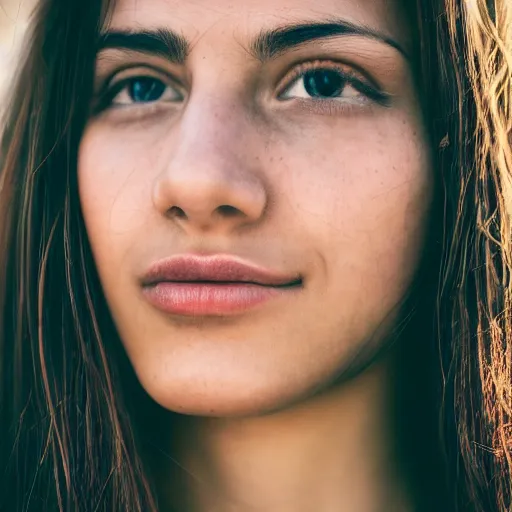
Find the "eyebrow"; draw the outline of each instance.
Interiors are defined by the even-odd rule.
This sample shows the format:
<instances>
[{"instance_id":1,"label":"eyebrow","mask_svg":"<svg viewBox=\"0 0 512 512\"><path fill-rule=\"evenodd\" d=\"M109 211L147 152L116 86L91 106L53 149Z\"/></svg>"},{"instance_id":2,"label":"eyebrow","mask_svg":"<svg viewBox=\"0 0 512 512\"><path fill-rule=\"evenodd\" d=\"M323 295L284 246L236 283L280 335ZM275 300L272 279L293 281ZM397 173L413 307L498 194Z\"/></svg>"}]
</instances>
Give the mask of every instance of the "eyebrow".
<instances>
[{"instance_id":1,"label":"eyebrow","mask_svg":"<svg viewBox=\"0 0 512 512\"><path fill-rule=\"evenodd\" d=\"M408 53L397 41L366 26L354 24L344 20L321 23L304 23L289 25L268 30L262 30L249 47L250 54L255 58L263 62L273 59L291 49L296 48L315 40L326 39L341 36L361 36L379 41L393 48L409 59ZM179 34L167 28L161 28L154 30L143 30L129 29L108 31L101 35L97 49L98 53L106 49L116 49L132 51L163 57L172 62L180 65L184 64L190 52L192 44Z\"/></svg>"},{"instance_id":2,"label":"eyebrow","mask_svg":"<svg viewBox=\"0 0 512 512\"><path fill-rule=\"evenodd\" d=\"M190 43L182 36L166 28L161 28L154 30L142 30L128 29L104 32L100 37L97 49L97 53L107 49L115 49L132 51L162 57L176 64L184 64L189 53L190 49Z\"/></svg>"},{"instance_id":3,"label":"eyebrow","mask_svg":"<svg viewBox=\"0 0 512 512\"><path fill-rule=\"evenodd\" d=\"M354 24L344 20L338 20L325 23L304 23L275 28L268 31L262 31L254 42L251 47L251 53L261 61L265 61L274 58L290 49L295 48L314 40L322 39L326 39L339 36L360 36L376 40L386 44L399 51L404 57L409 58L407 53L401 45L390 37L380 33L366 26Z\"/></svg>"}]
</instances>

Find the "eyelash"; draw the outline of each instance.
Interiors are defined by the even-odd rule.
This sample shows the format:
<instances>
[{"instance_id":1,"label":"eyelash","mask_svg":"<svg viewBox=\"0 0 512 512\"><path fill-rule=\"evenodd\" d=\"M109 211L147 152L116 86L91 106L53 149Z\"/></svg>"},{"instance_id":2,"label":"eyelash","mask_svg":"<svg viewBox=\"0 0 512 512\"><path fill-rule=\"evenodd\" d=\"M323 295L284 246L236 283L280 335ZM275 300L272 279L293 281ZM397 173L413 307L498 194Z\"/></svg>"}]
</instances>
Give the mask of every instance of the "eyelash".
<instances>
[{"instance_id":1,"label":"eyelash","mask_svg":"<svg viewBox=\"0 0 512 512\"><path fill-rule=\"evenodd\" d=\"M388 106L391 96L375 85L370 85L370 80L361 78L361 73L357 73L352 69L346 71L347 66L330 60L316 60L299 64L281 80L285 84L278 87L279 92L277 96L280 98L311 71L336 71L344 81L344 86L341 92L348 86L352 87L363 95L369 100L383 106ZM162 80L154 76L141 74L132 76L121 80L99 94L94 111L98 114L107 109L116 107L113 101L128 85L136 80L147 78L157 81L169 86L168 80ZM330 113L334 103L340 103L340 97L329 98L309 99L297 98L302 101L328 104L327 109ZM131 108L143 108L154 107L163 102L156 100L152 102L146 102L127 104ZM295 98L291 98L280 101L289 101Z\"/></svg>"},{"instance_id":2,"label":"eyelash","mask_svg":"<svg viewBox=\"0 0 512 512\"><path fill-rule=\"evenodd\" d=\"M128 86L136 80L145 79L150 79L163 84L167 87L170 85L168 80L164 80L155 76L147 74L139 74L122 79L110 86L108 80L106 85L96 96L95 104L93 108L95 114L98 114L105 110L117 107L113 104L113 100ZM131 108L136 107L143 107L147 109L149 105L154 105L159 102L158 101L129 105Z\"/></svg>"},{"instance_id":3,"label":"eyelash","mask_svg":"<svg viewBox=\"0 0 512 512\"><path fill-rule=\"evenodd\" d=\"M315 71L336 71L342 78L345 83L341 92L349 85L372 101L384 106L388 106L391 96L383 91L376 85L370 85L370 80L361 77L362 73L355 72L353 68L335 61L325 60L316 60L302 63L297 65L292 71L287 73L282 81L286 84L278 88L280 91L278 95L280 97L292 88L299 80L304 78L308 72ZM321 98L308 100L319 102L339 102L339 98Z\"/></svg>"}]
</instances>

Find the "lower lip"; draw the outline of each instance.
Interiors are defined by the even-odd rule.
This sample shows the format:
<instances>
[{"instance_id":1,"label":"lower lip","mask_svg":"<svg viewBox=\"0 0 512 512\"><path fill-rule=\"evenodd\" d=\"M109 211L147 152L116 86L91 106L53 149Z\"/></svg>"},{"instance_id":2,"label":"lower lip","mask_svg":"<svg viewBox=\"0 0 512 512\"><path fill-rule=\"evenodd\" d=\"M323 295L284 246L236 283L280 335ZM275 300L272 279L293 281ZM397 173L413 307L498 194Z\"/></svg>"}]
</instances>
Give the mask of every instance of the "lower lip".
<instances>
[{"instance_id":1,"label":"lower lip","mask_svg":"<svg viewBox=\"0 0 512 512\"><path fill-rule=\"evenodd\" d=\"M179 315L194 316L206 315L213 316L227 315L240 313L272 299L283 295L297 288L297 286L281 287L271 287L254 284L236 283L217 284L209 283L162 282L142 289L146 298L154 307L165 312Z\"/></svg>"}]
</instances>

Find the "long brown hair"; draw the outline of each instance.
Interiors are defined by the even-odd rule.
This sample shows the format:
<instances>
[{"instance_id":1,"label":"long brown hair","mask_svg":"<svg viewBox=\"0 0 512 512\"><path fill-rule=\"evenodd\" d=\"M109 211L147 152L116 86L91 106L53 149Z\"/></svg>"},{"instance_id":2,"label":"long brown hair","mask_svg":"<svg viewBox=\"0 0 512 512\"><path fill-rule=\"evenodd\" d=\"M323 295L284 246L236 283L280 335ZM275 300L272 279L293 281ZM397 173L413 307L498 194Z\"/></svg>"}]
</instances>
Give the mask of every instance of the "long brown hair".
<instances>
[{"instance_id":1,"label":"long brown hair","mask_svg":"<svg viewBox=\"0 0 512 512\"><path fill-rule=\"evenodd\" d=\"M437 339L442 360L443 393L440 404L446 444L446 452L452 484L457 491L460 510L509 511L512 506L512 249L511 241L512 184L512 3L508 0L445 0L445 2L420 2L420 15L422 76L437 159L435 170L442 181L443 208L442 247L436 305Z\"/></svg>"},{"instance_id":2,"label":"long brown hair","mask_svg":"<svg viewBox=\"0 0 512 512\"><path fill-rule=\"evenodd\" d=\"M79 204L76 170L78 147L89 112L97 41L110 7L105 1L40 0L9 100L0 149L0 511L157 511L156 494L141 454L141 439L125 396L130 369L103 296L85 232ZM418 30L417 72L438 184L432 256L426 263L438 279L421 313L434 327L426 338L433 354L427 363L438 370L439 394L433 394L438 415L432 423L432 435L440 444L447 486L457 490L446 509L477 512L508 511L512 506L512 269L511 227L512 199L512 3L508 0L417 0L413 20Z\"/></svg>"}]
</instances>

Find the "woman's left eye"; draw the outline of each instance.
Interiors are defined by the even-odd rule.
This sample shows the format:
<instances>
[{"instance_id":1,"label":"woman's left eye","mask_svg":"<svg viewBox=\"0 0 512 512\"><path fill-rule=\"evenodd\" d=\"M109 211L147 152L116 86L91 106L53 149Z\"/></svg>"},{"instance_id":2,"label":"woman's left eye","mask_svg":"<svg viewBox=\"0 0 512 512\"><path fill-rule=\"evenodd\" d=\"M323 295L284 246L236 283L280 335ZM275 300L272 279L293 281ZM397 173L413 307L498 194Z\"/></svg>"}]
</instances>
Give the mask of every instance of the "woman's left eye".
<instances>
[{"instance_id":1,"label":"woman's left eye","mask_svg":"<svg viewBox=\"0 0 512 512\"><path fill-rule=\"evenodd\" d=\"M347 92L345 89L349 88L349 96L358 95L354 88L347 87L347 78L338 71L329 69L313 69L305 72L297 78L288 88L283 96L286 98L298 97L303 98L311 97L316 98L333 98L340 97L342 93Z\"/></svg>"},{"instance_id":2,"label":"woman's left eye","mask_svg":"<svg viewBox=\"0 0 512 512\"><path fill-rule=\"evenodd\" d=\"M378 101L384 101L387 95L361 79L357 78L352 74L339 69L327 67L318 67L303 70L295 73L295 77L280 95L280 98L285 100L296 98L320 100L347 99L352 99L364 97Z\"/></svg>"}]
</instances>

